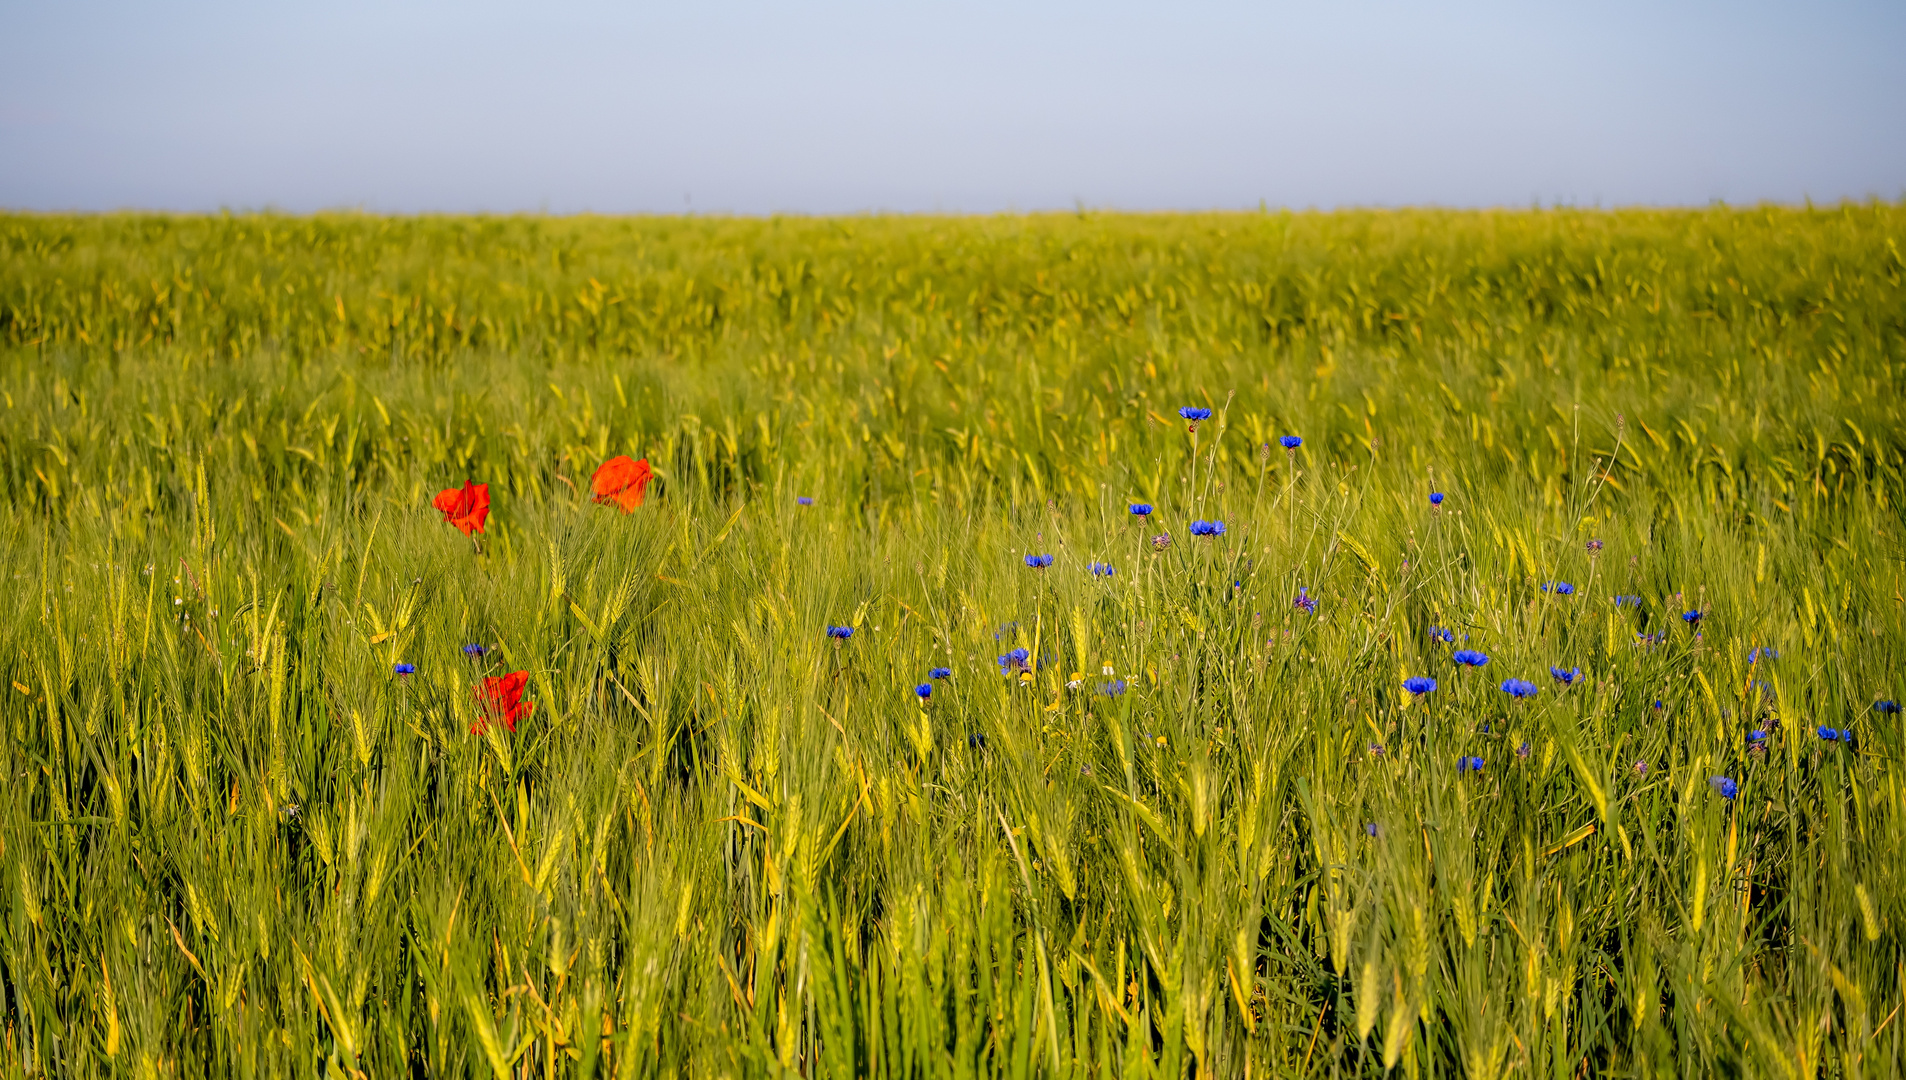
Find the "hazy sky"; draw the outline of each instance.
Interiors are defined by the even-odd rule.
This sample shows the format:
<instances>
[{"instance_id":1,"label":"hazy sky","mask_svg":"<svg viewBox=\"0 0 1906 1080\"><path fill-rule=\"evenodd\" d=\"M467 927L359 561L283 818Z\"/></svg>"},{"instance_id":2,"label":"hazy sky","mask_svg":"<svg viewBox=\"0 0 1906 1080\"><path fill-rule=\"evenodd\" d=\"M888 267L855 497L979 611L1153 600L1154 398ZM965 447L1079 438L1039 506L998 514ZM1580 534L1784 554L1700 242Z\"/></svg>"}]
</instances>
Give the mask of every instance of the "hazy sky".
<instances>
[{"instance_id":1,"label":"hazy sky","mask_svg":"<svg viewBox=\"0 0 1906 1080\"><path fill-rule=\"evenodd\" d=\"M812 212L1287 206L1701 203L1906 196L1906 2L1519 3L1488 0L1261 3L988 2L608 3L117 2L0 0L0 207L45 209L347 207L385 211Z\"/></svg>"}]
</instances>

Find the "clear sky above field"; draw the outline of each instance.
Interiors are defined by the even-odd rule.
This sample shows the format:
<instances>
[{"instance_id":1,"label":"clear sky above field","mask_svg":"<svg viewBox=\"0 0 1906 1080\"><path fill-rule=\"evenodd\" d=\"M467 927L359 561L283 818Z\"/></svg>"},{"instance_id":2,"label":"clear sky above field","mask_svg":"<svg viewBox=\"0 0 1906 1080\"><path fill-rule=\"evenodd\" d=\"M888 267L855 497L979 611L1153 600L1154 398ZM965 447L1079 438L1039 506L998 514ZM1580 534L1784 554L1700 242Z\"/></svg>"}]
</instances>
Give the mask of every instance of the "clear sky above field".
<instances>
[{"instance_id":1,"label":"clear sky above field","mask_svg":"<svg viewBox=\"0 0 1906 1080\"><path fill-rule=\"evenodd\" d=\"M0 18L0 206L45 209L122 207L654 212L981 211L1083 206L1140 209L1276 206L1698 203L1906 196L1906 5L1897 2L1536 4L1473 0L1433 3L872 2L486 3L4 2Z\"/></svg>"}]
</instances>

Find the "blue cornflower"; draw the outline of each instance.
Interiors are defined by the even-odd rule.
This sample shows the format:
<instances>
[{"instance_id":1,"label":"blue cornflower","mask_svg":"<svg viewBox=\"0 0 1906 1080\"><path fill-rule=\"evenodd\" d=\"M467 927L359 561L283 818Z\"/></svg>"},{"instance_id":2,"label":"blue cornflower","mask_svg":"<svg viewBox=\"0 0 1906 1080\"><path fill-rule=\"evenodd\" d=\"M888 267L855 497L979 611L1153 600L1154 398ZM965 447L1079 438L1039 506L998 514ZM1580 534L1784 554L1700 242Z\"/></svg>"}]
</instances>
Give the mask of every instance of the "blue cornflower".
<instances>
[{"instance_id":1,"label":"blue cornflower","mask_svg":"<svg viewBox=\"0 0 1906 1080\"><path fill-rule=\"evenodd\" d=\"M1196 536L1207 536L1224 535L1226 526L1220 521L1215 522L1211 521L1198 520L1190 524L1189 531Z\"/></svg>"},{"instance_id":2,"label":"blue cornflower","mask_svg":"<svg viewBox=\"0 0 1906 1080\"><path fill-rule=\"evenodd\" d=\"M1099 693L1108 696L1117 696L1124 693L1127 688L1127 683L1121 679L1115 679L1099 683L1097 688Z\"/></svg>"},{"instance_id":3,"label":"blue cornflower","mask_svg":"<svg viewBox=\"0 0 1906 1080\"><path fill-rule=\"evenodd\" d=\"M1180 407L1179 415L1188 421L1195 422L1208 419L1212 416L1212 410L1208 408L1194 407Z\"/></svg>"},{"instance_id":4,"label":"blue cornflower","mask_svg":"<svg viewBox=\"0 0 1906 1080\"><path fill-rule=\"evenodd\" d=\"M1533 696L1538 692L1538 687L1530 682L1511 678L1504 681L1500 686L1503 691L1518 699Z\"/></svg>"},{"instance_id":5,"label":"blue cornflower","mask_svg":"<svg viewBox=\"0 0 1906 1080\"><path fill-rule=\"evenodd\" d=\"M410 675L416 673L416 668L414 664L406 663L398 663L394 665L394 672L398 675Z\"/></svg>"},{"instance_id":6,"label":"blue cornflower","mask_svg":"<svg viewBox=\"0 0 1906 1080\"><path fill-rule=\"evenodd\" d=\"M1049 554L1029 554L1023 557L1025 563L1029 568L1042 569L1051 565L1053 561L1053 556Z\"/></svg>"},{"instance_id":7,"label":"blue cornflower","mask_svg":"<svg viewBox=\"0 0 1906 1080\"><path fill-rule=\"evenodd\" d=\"M1517 757L1525 759L1529 757L1531 752L1531 746L1525 739L1517 748L1515 752Z\"/></svg>"},{"instance_id":8,"label":"blue cornflower","mask_svg":"<svg viewBox=\"0 0 1906 1080\"><path fill-rule=\"evenodd\" d=\"M1614 603L1617 608L1628 607L1633 607L1638 608L1642 602L1642 598L1635 595L1618 595L1613 598Z\"/></svg>"},{"instance_id":9,"label":"blue cornflower","mask_svg":"<svg viewBox=\"0 0 1906 1080\"><path fill-rule=\"evenodd\" d=\"M1748 733L1746 740L1750 745L1764 743L1768 737L1768 733L1765 730L1755 729Z\"/></svg>"},{"instance_id":10,"label":"blue cornflower","mask_svg":"<svg viewBox=\"0 0 1906 1080\"><path fill-rule=\"evenodd\" d=\"M1565 685L1571 685L1581 678L1581 672L1579 668L1567 669L1552 666L1550 670L1553 677L1559 682Z\"/></svg>"},{"instance_id":11,"label":"blue cornflower","mask_svg":"<svg viewBox=\"0 0 1906 1080\"><path fill-rule=\"evenodd\" d=\"M1281 446L1288 450L1293 450L1302 445L1302 437L1288 435L1280 437L1279 441Z\"/></svg>"},{"instance_id":12,"label":"blue cornflower","mask_svg":"<svg viewBox=\"0 0 1906 1080\"><path fill-rule=\"evenodd\" d=\"M1300 587L1299 595L1295 599L1293 603L1294 607L1308 614L1314 614L1317 608L1317 602L1308 596L1307 587Z\"/></svg>"},{"instance_id":13,"label":"blue cornflower","mask_svg":"<svg viewBox=\"0 0 1906 1080\"><path fill-rule=\"evenodd\" d=\"M1487 664L1490 660L1487 655L1475 650L1465 649L1454 652L1451 657L1458 665L1473 667L1479 667Z\"/></svg>"},{"instance_id":14,"label":"blue cornflower","mask_svg":"<svg viewBox=\"0 0 1906 1080\"><path fill-rule=\"evenodd\" d=\"M1482 770L1485 763L1483 758L1472 756L1463 756L1458 759L1458 772L1462 773Z\"/></svg>"},{"instance_id":15,"label":"blue cornflower","mask_svg":"<svg viewBox=\"0 0 1906 1080\"><path fill-rule=\"evenodd\" d=\"M1602 540L1598 539L1591 539L1586 542L1585 547L1591 557L1596 555L1603 550L1604 544Z\"/></svg>"},{"instance_id":16,"label":"blue cornflower","mask_svg":"<svg viewBox=\"0 0 1906 1080\"><path fill-rule=\"evenodd\" d=\"M1660 644L1668 639L1666 630L1654 634L1640 633L1637 636L1637 644L1644 645L1653 645Z\"/></svg>"},{"instance_id":17,"label":"blue cornflower","mask_svg":"<svg viewBox=\"0 0 1906 1080\"><path fill-rule=\"evenodd\" d=\"M1901 706L1896 701L1888 700L1881 700L1875 702L1873 706L1874 711L1882 714L1891 715L1901 713Z\"/></svg>"},{"instance_id":18,"label":"blue cornflower","mask_svg":"<svg viewBox=\"0 0 1906 1080\"><path fill-rule=\"evenodd\" d=\"M836 626L830 625L826 627L826 633L829 638L840 640L844 640L850 638L855 630L850 626Z\"/></svg>"},{"instance_id":19,"label":"blue cornflower","mask_svg":"<svg viewBox=\"0 0 1906 1080\"><path fill-rule=\"evenodd\" d=\"M1143 517L1149 516L1153 511L1153 506L1148 503L1137 503L1130 506L1130 511L1134 516Z\"/></svg>"},{"instance_id":20,"label":"blue cornflower","mask_svg":"<svg viewBox=\"0 0 1906 1080\"><path fill-rule=\"evenodd\" d=\"M1429 629L1429 636L1434 640L1439 640L1445 643L1452 643L1454 639L1454 635L1452 631L1442 627L1432 625Z\"/></svg>"},{"instance_id":21,"label":"blue cornflower","mask_svg":"<svg viewBox=\"0 0 1906 1080\"><path fill-rule=\"evenodd\" d=\"M1698 624L1703 617L1703 612L1696 610L1692 610L1685 612L1681 615L1682 620L1691 626Z\"/></svg>"},{"instance_id":22,"label":"blue cornflower","mask_svg":"<svg viewBox=\"0 0 1906 1080\"><path fill-rule=\"evenodd\" d=\"M1438 506L1443 502L1445 497L1443 493L1439 492L1432 492L1429 496L1430 503L1434 506Z\"/></svg>"},{"instance_id":23,"label":"blue cornflower","mask_svg":"<svg viewBox=\"0 0 1906 1080\"><path fill-rule=\"evenodd\" d=\"M797 496L796 501L799 506L808 506L812 505L814 501L812 497L803 495L804 496Z\"/></svg>"},{"instance_id":24,"label":"blue cornflower","mask_svg":"<svg viewBox=\"0 0 1906 1080\"><path fill-rule=\"evenodd\" d=\"M1095 576L1110 577L1115 575L1115 569L1111 565L1094 561L1089 564L1089 570Z\"/></svg>"},{"instance_id":25,"label":"blue cornflower","mask_svg":"<svg viewBox=\"0 0 1906 1080\"><path fill-rule=\"evenodd\" d=\"M1378 824L1373 823L1365 823L1364 830L1367 836L1375 837L1379 835Z\"/></svg>"},{"instance_id":26,"label":"blue cornflower","mask_svg":"<svg viewBox=\"0 0 1906 1080\"><path fill-rule=\"evenodd\" d=\"M1541 585L1542 592L1552 592L1557 595L1567 596L1572 595L1575 590L1572 584L1565 582L1551 582Z\"/></svg>"},{"instance_id":27,"label":"blue cornflower","mask_svg":"<svg viewBox=\"0 0 1906 1080\"><path fill-rule=\"evenodd\" d=\"M986 747L986 740L983 734L977 732L969 734L967 742L969 747L978 750L984 750Z\"/></svg>"},{"instance_id":28,"label":"blue cornflower","mask_svg":"<svg viewBox=\"0 0 1906 1080\"><path fill-rule=\"evenodd\" d=\"M1851 742L1851 729L1837 729L1821 725L1817 730L1817 736L1826 741L1840 741Z\"/></svg>"},{"instance_id":29,"label":"blue cornflower","mask_svg":"<svg viewBox=\"0 0 1906 1080\"><path fill-rule=\"evenodd\" d=\"M928 674L930 678L938 680L948 679L952 673L949 668L941 667L931 668Z\"/></svg>"},{"instance_id":30,"label":"blue cornflower","mask_svg":"<svg viewBox=\"0 0 1906 1080\"><path fill-rule=\"evenodd\" d=\"M930 698L933 689L930 683L917 684L914 690L915 695L923 700Z\"/></svg>"},{"instance_id":31,"label":"blue cornflower","mask_svg":"<svg viewBox=\"0 0 1906 1080\"><path fill-rule=\"evenodd\" d=\"M480 644L467 644L462 647L462 651L466 656L475 658L483 656L488 650L487 646Z\"/></svg>"},{"instance_id":32,"label":"blue cornflower","mask_svg":"<svg viewBox=\"0 0 1906 1080\"><path fill-rule=\"evenodd\" d=\"M1769 647L1757 647L1750 650L1747 661L1751 664L1764 660L1776 660L1780 655L1778 651Z\"/></svg>"},{"instance_id":33,"label":"blue cornflower","mask_svg":"<svg viewBox=\"0 0 1906 1080\"><path fill-rule=\"evenodd\" d=\"M1427 677L1418 676L1405 679L1402 686L1413 695L1418 696L1434 691L1437 687L1435 680Z\"/></svg>"},{"instance_id":34,"label":"blue cornflower","mask_svg":"<svg viewBox=\"0 0 1906 1080\"><path fill-rule=\"evenodd\" d=\"M1725 799L1731 801L1736 798L1738 791L1738 785L1733 779L1723 776L1711 776L1709 780L1710 786Z\"/></svg>"},{"instance_id":35,"label":"blue cornflower","mask_svg":"<svg viewBox=\"0 0 1906 1080\"><path fill-rule=\"evenodd\" d=\"M1664 710L1665 707L1663 701L1656 699L1652 704L1653 709L1659 711Z\"/></svg>"},{"instance_id":36,"label":"blue cornflower","mask_svg":"<svg viewBox=\"0 0 1906 1080\"><path fill-rule=\"evenodd\" d=\"M1016 648L997 658L1003 676L1028 670L1028 661L1030 654L1025 647Z\"/></svg>"}]
</instances>

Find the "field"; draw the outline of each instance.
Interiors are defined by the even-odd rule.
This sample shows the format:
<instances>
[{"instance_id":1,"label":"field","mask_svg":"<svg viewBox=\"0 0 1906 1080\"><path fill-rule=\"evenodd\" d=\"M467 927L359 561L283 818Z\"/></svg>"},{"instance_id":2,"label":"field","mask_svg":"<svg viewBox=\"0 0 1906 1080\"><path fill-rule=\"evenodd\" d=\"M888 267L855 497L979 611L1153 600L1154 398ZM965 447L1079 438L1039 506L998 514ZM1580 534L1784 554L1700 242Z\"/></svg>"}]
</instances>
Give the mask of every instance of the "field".
<instances>
[{"instance_id":1,"label":"field","mask_svg":"<svg viewBox=\"0 0 1906 1080\"><path fill-rule=\"evenodd\" d=\"M1906 204L1819 208L758 220L0 215L0 730L0 1074L69 1076L1550 1077L1623 1076L1882 1077L1906 1074L1906 725L1888 703L1906 698ZM647 459L657 477L633 511L591 499L591 475L615 455ZM485 531L466 537L431 502L467 480L489 486ZM527 716L484 708L483 680L522 671Z\"/></svg>"}]
</instances>

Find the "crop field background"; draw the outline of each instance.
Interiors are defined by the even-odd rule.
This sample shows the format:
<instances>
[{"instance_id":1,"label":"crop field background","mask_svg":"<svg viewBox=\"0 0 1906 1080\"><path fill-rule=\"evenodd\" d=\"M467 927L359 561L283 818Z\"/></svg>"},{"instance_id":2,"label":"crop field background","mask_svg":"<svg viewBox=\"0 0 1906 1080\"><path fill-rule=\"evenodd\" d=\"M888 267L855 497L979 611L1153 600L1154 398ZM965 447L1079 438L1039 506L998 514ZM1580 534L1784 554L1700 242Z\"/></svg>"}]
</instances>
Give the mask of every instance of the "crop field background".
<instances>
[{"instance_id":1,"label":"crop field background","mask_svg":"<svg viewBox=\"0 0 1906 1080\"><path fill-rule=\"evenodd\" d=\"M1017 1077L1896 1076L1906 1071L1906 729L1887 703L1906 698L1906 205L1821 208L829 219L0 216L0 767L0 1073L11 1076L596 1076ZM647 458L657 477L634 512L590 500L591 474L614 455ZM492 512L474 540L443 521L432 498L469 480L488 485ZM511 731L480 709L482 679L523 671L529 712Z\"/></svg>"}]
</instances>

